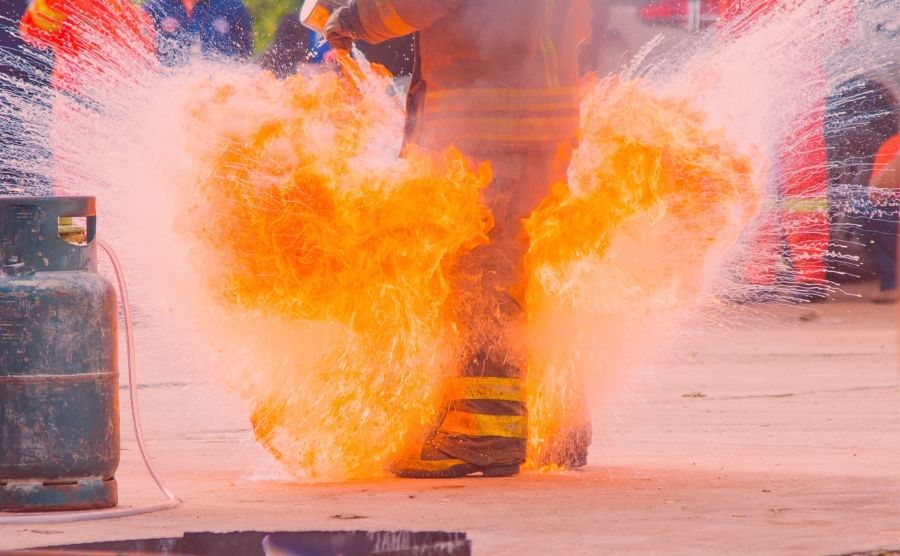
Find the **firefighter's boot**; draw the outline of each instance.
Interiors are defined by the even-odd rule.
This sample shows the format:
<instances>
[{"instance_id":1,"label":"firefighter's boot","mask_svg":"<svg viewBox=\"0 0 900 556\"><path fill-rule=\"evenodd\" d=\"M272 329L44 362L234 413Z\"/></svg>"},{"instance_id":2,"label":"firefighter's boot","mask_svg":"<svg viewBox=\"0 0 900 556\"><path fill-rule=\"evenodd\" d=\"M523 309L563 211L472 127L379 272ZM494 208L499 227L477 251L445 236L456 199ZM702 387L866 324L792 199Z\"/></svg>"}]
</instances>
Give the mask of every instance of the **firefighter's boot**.
<instances>
[{"instance_id":1,"label":"firefighter's boot","mask_svg":"<svg viewBox=\"0 0 900 556\"><path fill-rule=\"evenodd\" d=\"M392 469L393 474L403 477L428 478L453 478L478 473L492 477L515 475L525 460L527 432L527 419L524 384L517 367L493 361L483 352L479 352L465 369L466 376L455 378L451 386L447 409L436 431L417 456L401 458Z\"/></svg>"},{"instance_id":2,"label":"firefighter's boot","mask_svg":"<svg viewBox=\"0 0 900 556\"><path fill-rule=\"evenodd\" d=\"M519 472L519 464L480 466L451 456L436 448L429 442L424 446L419 454L404 456L392 466L391 471L394 475L404 478L437 479L459 478L479 473L486 477L503 477L515 475Z\"/></svg>"}]
</instances>

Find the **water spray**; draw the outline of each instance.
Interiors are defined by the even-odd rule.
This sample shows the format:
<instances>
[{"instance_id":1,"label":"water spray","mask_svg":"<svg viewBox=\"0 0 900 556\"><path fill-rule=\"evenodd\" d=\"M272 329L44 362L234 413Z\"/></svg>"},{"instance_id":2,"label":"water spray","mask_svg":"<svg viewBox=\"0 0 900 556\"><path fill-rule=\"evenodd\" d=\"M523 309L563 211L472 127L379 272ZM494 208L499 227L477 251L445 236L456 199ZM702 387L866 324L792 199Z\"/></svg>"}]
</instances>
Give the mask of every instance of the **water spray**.
<instances>
[{"instance_id":1,"label":"water spray","mask_svg":"<svg viewBox=\"0 0 900 556\"><path fill-rule=\"evenodd\" d=\"M445 298L446 271L456 254L480 243L489 217L479 199L490 174L471 169L459 153L424 153L411 148L398 160L403 131L403 111L363 63L367 94L356 94L356 75L301 67L299 75L280 80L249 65L197 59L183 68L163 71L146 55L116 48L101 29L85 29L105 51L81 53L92 62L79 75L99 112L51 110L35 101L35 89L14 81L0 108L0 129L19 142L2 160L3 166L59 184L58 175L72 175L73 193L102 195L109 214L107 235L117 238L142 320L137 335L148 334L168 361L191 359L191 368L234 386L246 399L257 440L301 480L365 478L382 474L408 432L425 428L436 407L435 372L452 364L454 337L439 309ZM821 16L831 3L809 0L728 40L710 31L662 57L645 56L654 43L642 51L619 87L603 82L586 88L581 119L585 137L566 188L558 188L531 223L535 236L531 280L543 314L534 348L544 368L534 371L531 425L536 445L543 430L552 430L579 373L586 375L593 406L602 406L614 373L633 368L632 354L659 350L658 339L678 328L679 318L696 307L756 291L737 277L744 265L730 262L743 246L736 240L755 204L741 200L762 188L780 137L818 102L808 82L831 85L896 62L893 7L860 7L860 32L879 21L877 47L834 44L833 35L849 26L841 19ZM797 299L787 277L771 286L782 300ZM827 59L828 74L804 74L814 55L816 64ZM773 205L772 195L760 190L759 206ZM305 10L340 3L307 1ZM27 182L19 190L31 195L43 194ZM842 119L833 132L847 130ZM761 52L779 52L775 61Z\"/></svg>"},{"instance_id":2,"label":"water spray","mask_svg":"<svg viewBox=\"0 0 900 556\"><path fill-rule=\"evenodd\" d=\"M339 0L309 0L304 2L299 14L299 19L302 25L324 36L326 24L334 11L346 3ZM333 50L334 60L341 68L350 81L360 89L367 78L349 51Z\"/></svg>"}]
</instances>

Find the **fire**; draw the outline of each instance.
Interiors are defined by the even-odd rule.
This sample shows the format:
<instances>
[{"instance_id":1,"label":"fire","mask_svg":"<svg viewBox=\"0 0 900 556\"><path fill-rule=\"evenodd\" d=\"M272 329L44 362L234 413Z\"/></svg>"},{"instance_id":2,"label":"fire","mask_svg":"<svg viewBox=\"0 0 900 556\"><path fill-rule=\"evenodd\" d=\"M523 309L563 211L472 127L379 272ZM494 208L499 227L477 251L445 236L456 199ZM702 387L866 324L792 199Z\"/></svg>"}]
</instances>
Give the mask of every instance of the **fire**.
<instances>
[{"instance_id":1,"label":"fire","mask_svg":"<svg viewBox=\"0 0 900 556\"><path fill-rule=\"evenodd\" d=\"M451 276L458 257L485 241L492 222L480 195L491 179L489 167L474 168L456 149L435 153L410 149L399 159L397 141L403 116L397 101L386 96L384 79L370 72L349 81L331 72L305 74L281 82L267 75L249 75L203 86L194 106L195 129L204 130L210 122L230 121L219 141L202 141L200 195L184 214L207 290L239 320L261 315L300 331L290 349L249 365L237 378L251 406L255 437L293 473L307 477L337 479L380 476L400 453L417 444L435 425L442 409L446 379L457 373L461 346L451 304ZM753 211L756 190L749 160L733 153L724 137L706 129L702 116L681 101L654 97L638 83L607 83L596 86L584 100L581 139L570 169L570 185L559 184L525 224L532 244L526 260L528 278L530 457L534 465L545 465L586 432L589 375L600 373L585 356L584 343L598 339L597 317L618 323L630 312L652 310L662 292L679 307L699 296L708 283L708 272ZM631 246L651 258L627 256ZM672 245L671 230L687 241Z\"/></svg>"},{"instance_id":2,"label":"fire","mask_svg":"<svg viewBox=\"0 0 900 556\"><path fill-rule=\"evenodd\" d=\"M583 100L579 147L569 169L569 185L558 184L525 224L531 245L525 261L530 279L526 304L532 329L531 360L528 376L529 444L532 461L541 466L571 452L580 435L589 434L587 402L603 384L619 352L631 350L636 339L648 340L641 332L652 313L695 307L711 284L723 254L756 211L762 183L754 175L752 159L737 153L723 134L707 128L702 114L681 100L652 95L641 82L620 82L614 79L599 83Z\"/></svg>"},{"instance_id":3,"label":"fire","mask_svg":"<svg viewBox=\"0 0 900 556\"><path fill-rule=\"evenodd\" d=\"M472 168L459 152L429 153L411 150L399 159L391 141L400 131L383 123L403 116L382 94L365 94L330 72L295 77L282 83L266 75L240 84L221 84L198 103L197 118L239 117L229 135L204 155L211 170L200 185L203 196L188 212L202 251L215 255L202 266L217 269L206 281L219 300L242 311L281 316L288 321L312 321L328 324L328 349L313 362L296 356L296 367L281 374L255 366L240 378L253 407L252 422L257 438L290 469L316 477L361 477L381 474L404 445L434 422L439 406L439 388L455 349L454 330L442 307L450 291L448 276L459 254L485 241L492 219L481 201L480 190L491 180L488 167ZM253 112L242 121L235 107L263 106L268 113ZM297 345L295 349L314 351L318 346ZM372 75L373 87L386 85Z\"/></svg>"},{"instance_id":4,"label":"fire","mask_svg":"<svg viewBox=\"0 0 900 556\"><path fill-rule=\"evenodd\" d=\"M81 193L100 194L116 227L103 227L125 245L146 316L176 325L160 329L183 351L199 352L209 367L240 368L232 379L250 403L253 428L258 440L295 475L329 480L381 476L395 457L427 435L441 413L446 379L457 372L460 341L452 307L451 275L458 258L486 240L492 221L480 195L491 179L488 166L474 167L456 150L434 153L410 149L398 158L404 116L400 99L390 96L384 72L340 60L344 74L310 69L284 82L248 66L198 61L178 72L163 71L148 52L110 58L107 46L122 42L99 40L78 59L84 91L101 110L54 121L56 168L70 163ZM528 330L522 334L528 353L529 458L539 468L565 458L590 436L588 412L630 354L655 348L657 339L680 324L679 318L711 292L717 270L758 206L764 163L740 152L687 101L652 93L655 88L677 91L723 121L731 118L740 139L771 149L785 122L810 109L808 95L780 94L804 88L800 69L847 23L842 17L814 17L820 3L815 3L668 70L670 83L604 81L589 87L582 104L580 143L570 166L568 184L558 184L525 224L531 247L525 261ZM9 164L31 172L48 172L41 135L47 113L28 85L3 99L21 121L30 141ZM850 77L873 60L868 46L835 74ZM778 64L758 53L779 51ZM187 273L180 263L190 259L195 264ZM247 357L217 360L220 353Z\"/></svg>"}]
</instances>

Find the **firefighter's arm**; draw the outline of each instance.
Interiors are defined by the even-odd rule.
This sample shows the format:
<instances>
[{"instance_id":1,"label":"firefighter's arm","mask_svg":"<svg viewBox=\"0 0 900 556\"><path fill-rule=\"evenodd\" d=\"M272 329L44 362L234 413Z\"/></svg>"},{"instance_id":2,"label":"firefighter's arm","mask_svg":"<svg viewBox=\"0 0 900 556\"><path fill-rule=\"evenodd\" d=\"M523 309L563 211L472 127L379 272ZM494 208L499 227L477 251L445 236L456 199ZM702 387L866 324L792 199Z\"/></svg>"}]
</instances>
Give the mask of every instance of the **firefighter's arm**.
<instances>
[{"instance_id":1,"label":"firefighter's arm","mask_svg":"<svg viewBox=\"0 0 900 556\"><path fill-rule=\"evenodd\" d=\"M59 0L34 0L26 10L20 22L20 36L31 45L40 48L49 48L54 46L66 20L66 13L61 9Z\"/></svg>"},{"instance_id":2,"label":"firefighter's arm","mask_svg":"<svg viewBox=\"0 0 900 556\"><path fill-rule=\"evenodd\" d=\"M352 0L349 4L333 13L326 27L326 38L337 47L346 47L349 41L360 40L375 44L394 38L407 35L428 27L459 8L463 0Z\"/></svg>"},{"instance_id":3,"label":"firefighter's arm","mask_svg":"<svg viewBox=\"0 0 900 556\"><path fill-rule=\"evenodd\" d=\"M462 0L355 0L349 7L357 25L360 38L366 42L375 43L410 34L416 31L430 27L434 23L459 8Z\"/></svg>"}]
</instances>

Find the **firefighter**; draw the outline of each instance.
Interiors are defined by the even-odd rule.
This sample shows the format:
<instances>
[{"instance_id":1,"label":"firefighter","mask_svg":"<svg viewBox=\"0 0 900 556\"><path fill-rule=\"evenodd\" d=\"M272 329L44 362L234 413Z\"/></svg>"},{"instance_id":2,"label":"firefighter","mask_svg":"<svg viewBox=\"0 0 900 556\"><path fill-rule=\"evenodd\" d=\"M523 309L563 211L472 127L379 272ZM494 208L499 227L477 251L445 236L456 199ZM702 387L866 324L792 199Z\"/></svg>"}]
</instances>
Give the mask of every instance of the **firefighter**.
<instances>
[{"instance_id":1,"label":"firefighter","mask_svg":"<svg viewBox=\"0 0 900 556\"><path fill-rule=\"evenodd\" d=\"M522 0L353 0L330 15L325 36L335 47L346 49L354 39L377 43L416 32L416 65L408 98L407 143L432 150L454 145L477 162L490 161L494 178L484 197L495 218L489 244L476 249L460 263L454 285L456 319L466 339L463 363L444 416L423 449L395 464L393 472L402 477L445 478L480 473L486 476L516 475L525 459L527 423L523 374L526 364L523 350L514 344L512 331L524 320L522 259L527 247L521 223L544 198L555 181L563 181L579 124L577 45L587 34L588 12L585 0L533 1L524 6ZM583 465L590 434L586 433L573 453L559 454L560 464Z\"/></svg>"},{"instance_id":2,"label":"firefighter","mask_svg":"<svg viewBox=\"0 0 900 556\"><path fill-rule=\"evenodd\" d=\"M778 280L775 262L780 259L780 237L785 242L787 258L793 271L794 292L793 297L810 301L825 297L826 257L830 232L827 195L828 183L828 169L824 127L825 89L824 69L813 63L806 76L807 86L817 86L821 89L815 107L793 123L793 127L779 140L774 168L777 174L775 187L780 203L776 215L767 215L768 219L756 232L756 237L751 239L751 260L747 266L747 281L754 285L773 286ZM733 34L741 34L751 25L779 10L786 8L783 0L722 0L719 6L721 17L721 30Z\"/></svg>"},{"instance_id":3,"label":"firefighter","mask_svg":"<svg viewBox=\"0 0 900 556\"><path fill-rule=\"evenodd\" d=\"M108 92L108 86L120 86L124 79L133 78L153 63L154 42L152 25L145 14L128 0L34 0L23 15L20 24L20 36L36 48L52 49L54 61L51 82L55 94L52 103L50 139L54 162L53 176L54 190L59 194L81 191L90 178L83 175L83 161L89 156L90 142L76 140L88 134L100 103L96 96Z\"/></svg>"},{"instance_id":4,"label":"firefighter","mask_svg":"<svg viewBox=\"0 0 900 556\"><path fill-rule=\"evenodd\" d=\"M877 270L880 283L880 291L870 300L875 303L893 304L898 302L897 273L897 250L898 232L897 201L896 191L900 186L900 134L894 134L880 148L875 158L870 184L874 206L883 209L881 215L870 220L868 233L870 234L869 251Z\"/></svg>"}]
</instances>

